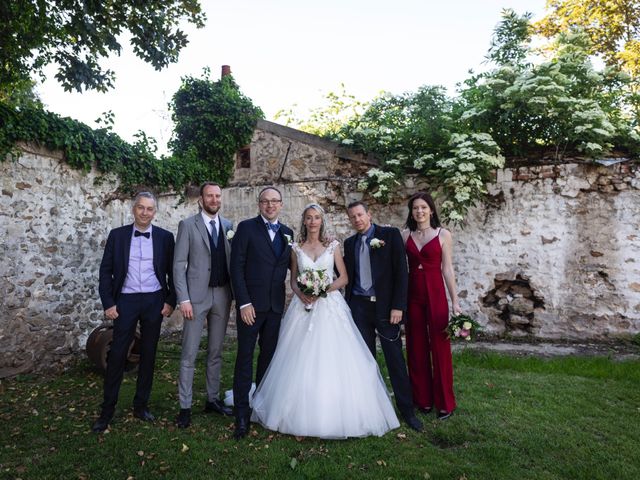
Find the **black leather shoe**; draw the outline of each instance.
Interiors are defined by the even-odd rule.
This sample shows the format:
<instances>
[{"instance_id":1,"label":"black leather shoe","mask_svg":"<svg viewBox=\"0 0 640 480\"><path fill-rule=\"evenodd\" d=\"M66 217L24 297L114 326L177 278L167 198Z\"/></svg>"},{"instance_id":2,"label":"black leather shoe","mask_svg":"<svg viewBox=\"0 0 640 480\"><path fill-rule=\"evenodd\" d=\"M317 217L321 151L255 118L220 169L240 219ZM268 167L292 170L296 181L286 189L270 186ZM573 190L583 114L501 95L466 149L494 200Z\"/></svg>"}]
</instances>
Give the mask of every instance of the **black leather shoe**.
<instances>
[{"instance_id":1,"label":"black leather shoe","mask_svg":"<svg viewBox=\"0 0 640 480\"><path fill-rule=\"evenodd\" d=\"M100 416L93 424L91 428L92 432L99 433L106 431L111 420L111 416L101 415Z\"/></svg>"},{"instance_id":2,"label":"black leather shoe","mask_svg":"<svg viewBox=\"0 0 640 480\"><path fill-rule=\"evenodd\" d=\"M216 413L221 414L227 416L233 416L233 409L227 406L219 399L215 399L214 401L207 401L205 405L205 410L204 408L205 413Z\"/></svg>"},{"instance_id":3,"label":"black leather shoe","mask_svg":"<svg viewBox=\"0 0 640 480\"><path fill-rule=\"evenodd\" d=\"M151 414L147 408L134 408L133 411L133 415L134 417L144 421L151 422L155 421L155 417Z\"/></svg>"},{"instance_id":4,"label":"black leather shoe","mask_svg":"<svg viewBox=\"0 0 640 480\"><path fill-rule=\"evenodd\" d=\"M418 432L422 432L423 428L423 425L421 421L413 414L405 416L405 421L409 427Z\"/></svg>"},{"instance_id":5,"label":"black leather shoe","mask_svg":"<svg viewBox=\"0 0 640 480\"><path fill-rule=\"evenodd\" d=\"M432 412L433 408L434 407L428 407L424 408L420 407L416 407L416 408L420 413L425 414L429 414Z\"/></svg>"},{"instance_id":6,"label":"black leather shoe","mask_svg":"<svg viewBox=\"0 0 640 480\"><path fill-rule=\"evenodd\" d=\"M179 413L176 419L176 425L180 428L186 428L190 426L191 422L191 410L190 408L184 409L181 408Z\"/></svg>"},{"instance_id":7,"label":"black leather shoe","mask_svg":"<svg viewBox=\"0 0 640 480\"><path fill-rule=\"evenodd\" d=\"M234 439L239 440L247 436L249 429L249 420L244 417L237 417L235 422Z\"/></svg>"},{"instance_id":8,"label":"black leather shoe","mask_svg":"<svg viewBox=\"0 0 640 480\"><path fill-rule=\"evenodd\" d=\"M438 412L437 417L440 420L445 420L449 418L453 414L453 410L452 412Z\"/></svg>"}]
</instances>

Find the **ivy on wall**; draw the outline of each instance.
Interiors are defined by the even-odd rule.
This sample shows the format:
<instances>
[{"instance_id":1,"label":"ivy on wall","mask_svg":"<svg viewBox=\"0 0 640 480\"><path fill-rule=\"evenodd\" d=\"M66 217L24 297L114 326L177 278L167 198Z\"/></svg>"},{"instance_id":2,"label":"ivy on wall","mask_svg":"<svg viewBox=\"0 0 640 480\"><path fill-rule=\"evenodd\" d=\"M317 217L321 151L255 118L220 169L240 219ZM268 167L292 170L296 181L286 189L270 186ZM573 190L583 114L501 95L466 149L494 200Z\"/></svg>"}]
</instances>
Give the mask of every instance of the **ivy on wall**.
<instances>
[{"instance_id":1,"label":"ivy on wall","mask_svg":"<svg viewBox=\"0 0 640 480\"><path fill-rule=\"evenodd\" d=\"M213 180L225 186L232 172L234 152L249 142L257 121L262 115L261 109L253 106L250 100L242 95L232 78L228 76L216 82L211 82L205 75L204 79L185 78L182 85L174 98L174 120L178 125L171 143L173 155L157 157L154 140L139 132L134 143L127 143L107 127L94 129L78 121L44 110L37 105L24 105L15 107L0 101L0 160L4 160L12 154L16 155L17 142L32 143L54 151L62 151L66 162L74 168L89 171L94 165L100 173L114 173L121 181L120 191L128 193L144 188L160 191L178 190L187 185ZM185 95L200 108L193 110L181 109L178 114L176 98L180 95ZM203 116L207 116L207 123L198 124ZM194 130L194 137L189 137L190 130Z\"/></svg>"}]
</instances>

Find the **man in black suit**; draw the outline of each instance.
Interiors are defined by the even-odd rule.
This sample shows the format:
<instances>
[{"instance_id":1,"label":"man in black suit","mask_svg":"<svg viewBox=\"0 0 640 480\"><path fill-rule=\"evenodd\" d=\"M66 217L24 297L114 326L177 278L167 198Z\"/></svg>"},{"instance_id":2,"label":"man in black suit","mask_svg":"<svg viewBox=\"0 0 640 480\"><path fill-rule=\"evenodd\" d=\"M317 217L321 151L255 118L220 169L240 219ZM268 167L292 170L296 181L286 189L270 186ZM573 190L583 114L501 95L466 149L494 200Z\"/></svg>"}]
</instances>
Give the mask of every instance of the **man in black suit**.
<instances>
[{"instance_id":1,"label":"man in black suit","mask_svg":"<svg viewBox=\"0 0 640 480\"><path fill-rule=\"evenodd\" d=\"M354 321L374 357L376 357L376 332L380 339L398 409L408 425L415 430L422 431L422 423L415 417L410 382L403 353L400 325L407 302L408 271L404 247L400 232L395 228L373 225L367 205L362 202L354 202L349 205L347 210L350 221L357 234L346 239L344 245L344 256L349 282L346 288L345 296L353 315Z\"/></svg>"},{"instance_id":2,"label":"man in black suit","mask_svg":"<svg viewBox=\"0 0 640 480\"><path fill-rule=\"evenodd\" d=\"M172 269L174 245L173 233L151 225L157 210L155 197L149 191L136 194L132 210L135 223L114 229L109 233L99 271L99 293L106 317L113 322L113 339L108 356L104 385L104 395L101 413L91 428L95 432L101 432L107 429L114 413L123 376L129 346L133 339L139 320L141 333L139 368L135 396L133 400L133 413L135 417L145 421L153 421L154 417L147 408L152 385L156 352L163 316L170 316L177 301L172 280Z\"/></svg>"},{"instance_id":3,"label":"man in black suit","mask_svg":"<svg viewBox=\"0 0 640 480\"><path fill-rule=\"evenodd\" d=\"M293 233L291 229L277 221L282 205L282 196L279 190L274 187L266 187L258 195L258 204L260 213L257 217L243 221L238 226L234 237L231 252L231 278L237 309L237 337L238 341L233 390L236 422L234 436L238 440L247 435L251 413L249 399L253 373L253 356L257 340L260 348L255 383L260 383L273 356L277 344L281 319L285 303L285 281L289 264Z\"/></svg>"}]
</instances>

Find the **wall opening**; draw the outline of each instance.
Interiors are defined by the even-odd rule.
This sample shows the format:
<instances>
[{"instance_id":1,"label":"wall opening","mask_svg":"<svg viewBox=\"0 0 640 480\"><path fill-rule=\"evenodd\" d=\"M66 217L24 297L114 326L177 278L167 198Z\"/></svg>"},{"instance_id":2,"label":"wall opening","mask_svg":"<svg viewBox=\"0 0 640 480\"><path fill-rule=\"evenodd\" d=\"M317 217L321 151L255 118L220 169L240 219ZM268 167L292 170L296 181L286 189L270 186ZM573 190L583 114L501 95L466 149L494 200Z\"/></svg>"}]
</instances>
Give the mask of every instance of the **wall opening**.
<instances>
[{"instance_id":1,"label":"wall opening","mask_svg":"<svg viewBox=\"0 0 640 480\"><path fill-rule=\"evenodd\" d=\"M535 314L537 309L544 309L544 299L536 289L532 287L529 278L521 273L508 272L496 275L494 282L494 288L487 293L482 299L483 306L488 307L488 315L493 322L504 324L506 333L517 336L534 335L536 328Z\"/></svg>"}]
</instances>

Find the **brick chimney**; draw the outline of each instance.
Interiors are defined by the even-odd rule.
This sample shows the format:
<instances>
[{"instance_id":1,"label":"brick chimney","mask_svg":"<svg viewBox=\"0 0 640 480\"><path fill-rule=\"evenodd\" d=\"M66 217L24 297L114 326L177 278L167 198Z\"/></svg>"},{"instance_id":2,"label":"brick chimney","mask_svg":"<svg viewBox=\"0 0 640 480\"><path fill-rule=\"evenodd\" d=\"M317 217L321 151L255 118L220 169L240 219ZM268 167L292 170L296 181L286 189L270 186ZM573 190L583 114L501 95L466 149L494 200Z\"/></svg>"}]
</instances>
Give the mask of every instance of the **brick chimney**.
<instances>
[{"instance_id":1,"label":"brick chimney","mask_svg":"<svg viewBox=\"0 0 640 480\"><path fill-rule=\"evenodd\" d=\"M221 70L221 78L226 76L231 75L231 67L228 65L222 65Z\"/></svg>"}]
</instances>

